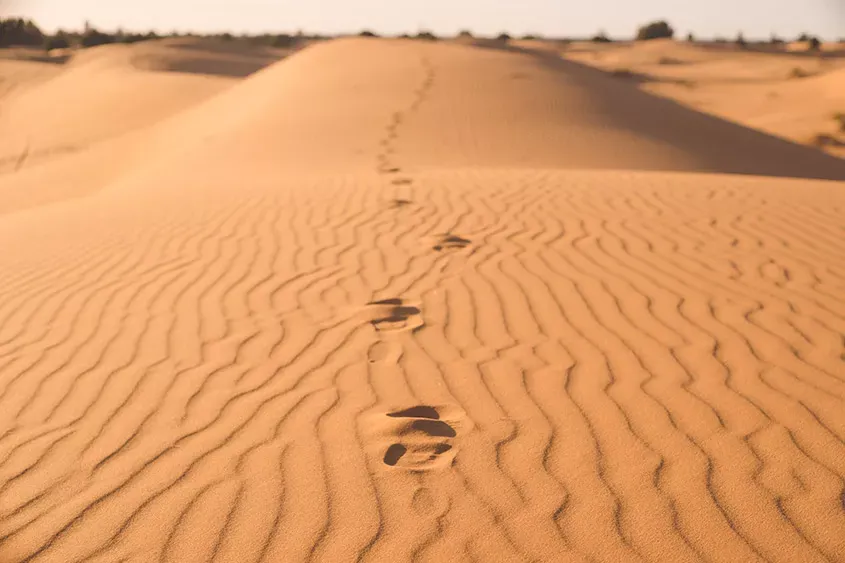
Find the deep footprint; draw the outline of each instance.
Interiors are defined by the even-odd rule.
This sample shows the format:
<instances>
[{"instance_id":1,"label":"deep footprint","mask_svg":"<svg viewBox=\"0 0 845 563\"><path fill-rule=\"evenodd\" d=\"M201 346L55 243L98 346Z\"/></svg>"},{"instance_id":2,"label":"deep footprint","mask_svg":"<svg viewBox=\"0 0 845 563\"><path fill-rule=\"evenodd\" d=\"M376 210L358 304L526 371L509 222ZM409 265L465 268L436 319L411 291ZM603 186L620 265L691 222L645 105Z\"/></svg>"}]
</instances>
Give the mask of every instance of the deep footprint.
<instances>
[{"instance_id":1,"label":"deep footprint","mask_svg":"<svg viewBox=\"0 0 845 563\"><path fill-rule=\"evenodd\" d=\"M411 424L411 428L425 433L430 436L445 437L453 438L457 436L455 429L445 422L438 420L417 419Z\"/></svg>"},{"instance_id":2,"label":"deep footprint","mask_svg":"<svg viewBox=\"0 0 845 563\"><path fill-rule=\"evenodd\" d=\"M373 326L379 329L383 326L391 326L405 323L411 316L420 314L420 309L412 306L396 306L391 309L388 316L372 320Z\"/></svg>"},{"instance_id":3,"label":"deep footprint","mask_svg":"<svg viewBox=\"0 0 845 563\"><path fill-rule=\"evenodd\" d=\"M421 317L421 310L415 306L407 305L405 301L399 298L391 298L368 303L368 320L378 332L391 332L405 330L417 330L424 324Z\"/></svg>"},{"instance_id":4,"label":"deep footprint","mask_svg":"<svg viewBox=\"0 0 845 563\"><path fill-rule=\"evenodd\" d=\"M385 455L383 460L385 464L391 466L395 466L407 451L406 447L400 444L392 444L388 449Z\"/></svg>"},{"instance_id":5,"label":"deep footprint","mask_svg":"<svg viewBox=\"0 0 845 563\"><path fill-rule=\"evenodd\" d=\"M440 416L438 412L434 407L426 406L416 406L404 410L391 413L388 413L387 416L395 418L419 418L424 419L439 420Z\"/></svg>"}]
</instances>

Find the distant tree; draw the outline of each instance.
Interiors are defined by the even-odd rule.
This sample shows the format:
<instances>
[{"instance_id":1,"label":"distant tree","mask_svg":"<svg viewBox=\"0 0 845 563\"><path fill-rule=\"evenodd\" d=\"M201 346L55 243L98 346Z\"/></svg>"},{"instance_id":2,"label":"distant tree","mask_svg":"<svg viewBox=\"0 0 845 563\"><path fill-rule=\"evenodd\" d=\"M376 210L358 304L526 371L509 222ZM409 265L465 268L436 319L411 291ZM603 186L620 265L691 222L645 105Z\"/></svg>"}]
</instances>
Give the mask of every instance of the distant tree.
<instances>
[{"instance_id":1,"label":"distant tree","mask_svg":"<svg viewBox=\"0 0 845 563\"><path fill-rule=\"evenodd\" d=\"M458 38L467 39L471 39L473 38L473 34L468 30L464 29L459 32L457 36Z\"/></svg>"},{"instance_id":2,"label":"distant tree","mask_svg":"<svg viewBox=\"0 0 845 563\"><path fill-rule=\"evenodd\" d=\"M674 31L670 25L665 21L655 21L639 28L636 36L637 40L647 40L663 38L672 38L674 35Z\"/></svg>"},{"instance_id":3,"label":"distant tree","mask_svg":"<svg viewBox=\"0 0 845 563\"><path fill-rule=\"evenodd\" d=\"M155 35L135 33L125 33L116 37L116 42L127 44L132 44L145 41L152 39L156 37Z\"/></svg>"},{"instance_id":4,"label":"distant tree","mask_svg":"<svg viewBox=\"0 0 845 563\"><path fill-rule=\"evenodd\" d=\"M603 30L602 30L591 39L591 41L599 43L607 43L612 42L612 41Z\"/></svg>"},{"instance_id":5,"label":"distant tree","mask_svg":"<svg viewBox=\"0 0 845 563\"><path fill-rule=\"evenodd\" d=\"M296 38L290 35L284 34L280 34L273 37L271 44L273 47L280 48L288 48L292 46L296 43Z\"/></svg>"},{"instance_id":6,"label":"distant tree","mask_svg":"<svg viewBox=\"0 0 845 563\"><path fill-rule=\"evenodd\" d=\"M529 33L522 36L522 39L527 41L538 40L542 38L538 35Z\"/></svg>"},{"instance_id":7,"label":"distant tree","mask_svg":"<svg viewBox=\"0 0 845 563\"><path fill-rule=\"evenodd\" d=\"M4 19L0 18L0 47L15 46L43 46L45 39L44 35L34 22L20 18Z\"/></svg>"},{"instance_id":8,"label":"distant tree","mask_svg":"<svg viewBox=\"0 0 845 563\"><path fill-rule=\"evenodd\" d=\"M811 37L808 42L808 49L811 51L820 51L821 49L821 40L817 37Z\"/></svg>"},{"instance_id":9,"label":"distant tree","mask_svg":"<svg viewBox=\"0 0 845 563\"><path fill-rule=\"evenodd\" d=\"M691 32L687 34L687 41L690 42L695 42L695 37L693 33Z\"/></svg>"},{"instance_id":10,"label":"distant tree","mask_svg":"<svg viewBox=\"0 0 845 563\"><path fill-rule=\"evenodd\" d=\"M373 32L368 30L364 30L359 33L360 38L361 37L378 37L376 36L378 35Z\"/></svg>"},{"instance_id":11,"label":"distant tree","mask_svg":"<svg viewBox=\"0 0 845 563\"><path fill-rule=\"evenodd\" d=\"M113 43L117 40L115 36L105 33L99 31L86 23L86 30L83 34L80 41L81 46L86 47L90 47Z\"/></svg>"},{"instance_id":12,"label":"distant tree","mask_svg":"<svg viewBox=\"0 0 845 563\"><path fill-rule=\"evenodd\" d=\"M54 36L49 37L45 37L44 43L44 47L46 51L50 51L56 49L66 49L70 47L70 42L67 36L62 31L58 31Z\"/></svg>"},{"instance_id":13,"label":"distant tree","mask_svg":"<svg viewBox=\"0 0 845 563\"><path fill-rule=\"evenodd\" d=\"M417 33L416 38L418 39L431 41L435 41L437 40L437 36L431 32L429 31L421 31Z\"/></svg>"},{"instance_id":14,"label":"distant tree","mask_svg":"<svg viewBox=\"0 0 845 563\"><path fill-rule=\"evenodd\" d=\"M773 32L770 37L769 43L772 45L784 45L785 41Z\"/></svg>"},{"instance_id":15,"label":"distant tree","mask_svg":"<svg viewBox=\"0 0 845 563\"><path fill-rule=\"evenodd\" d=\"M735 43L740 49L744 49L747 48L747 43L742 32L739 32L735 41Z\"/></svg>"},{"instance_id":16,"label":"distant tree","mask_svg":"<svg viewBox=\"0 0 845 563\"><path fill-rule=\"evenodd\" d=\"M805 32L801 34L800 34L797 39L798 42L808 42L811 38L809 34Z\"/></svg>"},{"instance_id":17,"label":"distant tree","mask_svg":"<svg viewBox=\"0 0 845 563\"><path fill-rule=\"evenodd\" d=\"M497 41L506 43L510 41L511 37L508 33L504 32L500 33L497 37Z\"/></svg>"}]
</instances>

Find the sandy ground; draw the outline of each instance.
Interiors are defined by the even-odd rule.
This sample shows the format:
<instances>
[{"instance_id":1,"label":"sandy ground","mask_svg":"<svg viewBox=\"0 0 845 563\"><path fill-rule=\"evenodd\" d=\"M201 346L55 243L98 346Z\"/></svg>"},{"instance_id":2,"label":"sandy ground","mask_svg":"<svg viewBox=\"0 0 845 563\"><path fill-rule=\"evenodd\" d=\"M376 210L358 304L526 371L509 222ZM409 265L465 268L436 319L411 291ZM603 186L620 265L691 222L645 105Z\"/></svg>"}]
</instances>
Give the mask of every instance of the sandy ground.
<instances>
[{"instance_id":1,"label":"sandy ground","mask_svg":"<svg viewBox=\"0 0 845 563\"><path fill-rule=\"evenodd\" d=\"M621 79L639 83L642 89L677 101L689 107L793 141L814 146L845 158L845 44L828 43L820 54L810 53L800 44L778 47L751 45L743 51L732 43L722 44L691 43L665 40L607 44L575 43L560 50L566 58L611 72ZM524 48L550 48L537 42L522 42Z\"/></svg>"},{"instance_id":2,"label":"sandy ground","mask_svg":"<svg viewBox=\"0 0 845 563\"><path fill-rule=\"evenodd\" d=\"M72 146L0 170L0 562L592 561L845 562L845 161L690 109L638 89L637 85L546 53L410 41L347 39L318 44L247 77L208 75L218 55L228 69L247 54L205 51L204 73L187 73L173 45L94 50L64 66L46 69L0 61L0 74L20 92L2 101L2 117L27 129L8 133L39 147ZM130 55L151 52L146 67Z\"/></svg>"}]
</instances>

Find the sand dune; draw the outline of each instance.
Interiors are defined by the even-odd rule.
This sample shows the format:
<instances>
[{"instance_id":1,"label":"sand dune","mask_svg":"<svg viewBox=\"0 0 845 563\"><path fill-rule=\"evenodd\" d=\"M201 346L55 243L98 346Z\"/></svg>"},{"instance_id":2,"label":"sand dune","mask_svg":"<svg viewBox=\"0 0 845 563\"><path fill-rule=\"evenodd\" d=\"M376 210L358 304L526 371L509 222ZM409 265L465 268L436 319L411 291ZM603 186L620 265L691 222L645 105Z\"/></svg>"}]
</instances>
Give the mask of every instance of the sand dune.
<instances>
[{"instance_id":1,"label":"sand dune","mask_svg":"<svg viewBox=\"0 0 845 563\"><path fill-rule=\"evenodd\" d=\"M149 125L94 147L0 176L0 561L285 561L845 561L845 222L845 183L807 178L843 178L843 161L673 105L588 69L521 52L413 42L355 39L318 44L166 117L152 111ZM107 174L96 171L103 158L119 159L124 149L134 152Z\"/></svg>"},{"instance_id":2,"label":"sand dune","mask_svg":"<svg viewBox=\"0 0 845 563\"><path fill-rule=\"evenodd\" d=\"M579 43L562 51L568 59L603 69L630 83L638 83L641 89L679 102L689 107L799 143L814 145L840 157L845 157L845 133L835 116L845 112L845 50L835 44L828 44L821 54L802 52L787 52L768 46L752 45L747 51L730 44L712 45L662 40L604 45ZM828 136L832 142L818 144L819 135Z\"/></svg>"},{"instance_id":3,"label":"sand dune","mask_svg":"<svg viewBox=\"0 0 845 563\"><path fill-rule=\"evenodd\" d=\"M78 52L63 68L53 64L0 60L0 69L7 68L10 82L20 86L4 95L0 124L4 134L0 140L0 172L14 170L88 148L149 126L181 112L225 90L237 82L236 78L246 76L284 57L284 50L265 50L249 53L214 50L203 42L188 42L184 40L167 40L131 45L106 45ZM25 65L28 69L48 66L50 79L36 82L19 78L23 71L13 73L8 67L16 69Z\"/></svg>"}]
</instances>

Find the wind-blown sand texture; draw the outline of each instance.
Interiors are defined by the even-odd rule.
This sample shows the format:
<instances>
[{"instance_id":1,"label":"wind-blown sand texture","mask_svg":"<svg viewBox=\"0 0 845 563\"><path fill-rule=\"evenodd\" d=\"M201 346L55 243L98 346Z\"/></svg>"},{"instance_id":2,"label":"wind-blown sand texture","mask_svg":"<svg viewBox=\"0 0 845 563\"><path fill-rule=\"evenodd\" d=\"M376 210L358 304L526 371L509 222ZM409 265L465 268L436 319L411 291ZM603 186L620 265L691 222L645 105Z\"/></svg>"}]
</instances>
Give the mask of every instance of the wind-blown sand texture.
<instances>
[{"instance_id":1,"label":"wind-blown sand texture","mask_svg":"<svg viewBox=\"0 0 845 563\"><path fill-rule=\"evenodd\" d=\"M185 108L113 139L0 174L0 562L517 561L845 561L845 161L673 105L576 64L500 50L407 41L352 39L320 43ZM186 104L191 84L175 87Z\"/></svg>"}]
</instances>

